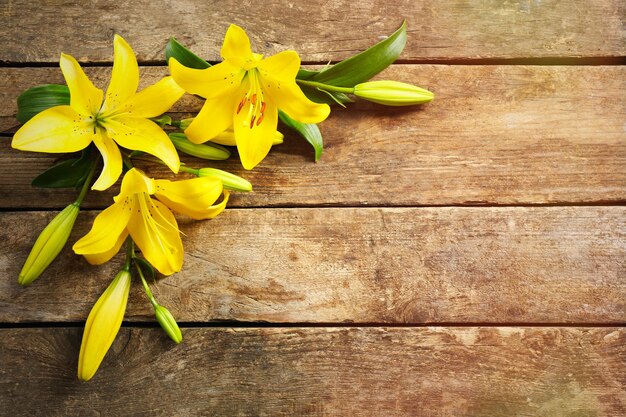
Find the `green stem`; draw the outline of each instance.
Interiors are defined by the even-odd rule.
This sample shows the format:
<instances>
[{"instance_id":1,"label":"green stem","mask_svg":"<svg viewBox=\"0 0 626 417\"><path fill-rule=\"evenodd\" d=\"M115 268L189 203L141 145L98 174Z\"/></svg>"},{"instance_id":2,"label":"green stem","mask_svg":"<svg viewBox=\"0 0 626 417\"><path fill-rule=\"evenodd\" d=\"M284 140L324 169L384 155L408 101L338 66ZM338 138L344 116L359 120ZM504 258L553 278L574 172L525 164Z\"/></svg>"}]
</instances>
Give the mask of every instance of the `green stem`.
<instances>
[{"instance_id":1,"label":"green stem","mask_svg":"<svg viewBox=\"0 0 626 417\"><path fill-rule=\"evenodd\" d=\"M155 308L158 304L151 291L140 267L138 263L134 263L137 270L143 285L144 289L149 300Z\"/></svg>"},{"instance_id":2,"label":"green stem","mask_svg":"<svg viewBox=\"0 0 626 417\"><path fill-rule=\"evenodd\" d=\"M350 94L354 94L354 88L348 87L343 87L335 86L318 82L305 80L301 80L297 79L297 83L314 88L323 90Z\"/></svg>"},{"instance_id":3,"label":"green stem","mask_svg":"<svg viewBox=\"0 0 626 417\"><path fill-rule=\"evenodd\" d=\"M94 174L99 161L100 157L96 157L93 161L90 170L79 195L75 202L73 204L79 208L89 189Z\"/></svg>"},{"instance_id":4,"label":"green stem","mask_svg":"<svg viewBox=\"0 0 626 417\"><path fill-rule=\"evenodd\" d=\"M193 174L194 175L199 176L199 171L200 170L196 169L182 165L181 165L179 169L180 172L184 172Z\"/></svg>"},{"instance_id":5,"label":"green stem","mask_svg":"<svg viewBox=\"0 0 626 417\"><path fill-rule=\"evenodd\" d=\"M128 272L130 271L130 266L131 262L134 257L134 243L131 237L129 236L126 240L127 246L127 250L125 263L123 269L124 270Z\"/></svg>"}]
</instances>

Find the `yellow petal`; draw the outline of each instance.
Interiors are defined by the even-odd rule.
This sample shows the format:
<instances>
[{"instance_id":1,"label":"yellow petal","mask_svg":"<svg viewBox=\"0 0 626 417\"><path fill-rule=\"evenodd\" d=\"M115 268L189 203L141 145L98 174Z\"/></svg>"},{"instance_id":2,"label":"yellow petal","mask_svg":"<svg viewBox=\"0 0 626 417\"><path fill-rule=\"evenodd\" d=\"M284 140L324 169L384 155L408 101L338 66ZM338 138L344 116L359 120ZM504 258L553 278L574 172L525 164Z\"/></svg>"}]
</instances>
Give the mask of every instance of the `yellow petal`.
<instances>
[{"instance_id":1,"label":"yellow petal","mask_svg":"<svg viewBox=\"0 0 626 417\"><path fill-rule=\"evenodd\" d=\"M138 117L149 118L158 116L166 112L183 95L185 91L175 82L173 78L168 76L162 79L156 83L148 87L136 94L127 102L123 106L122 111L130 113L130 115Z\"/></svg>"},{"instance_id":2,"label":"yellow petal","mask_svg":"<svg viewBox=\"0 0 626 417\"><path fill-rule=\"evenodd\" d=\"M212 206L222 193L223 187L222 183L219 179L212 177L203 177L187 180L178 181L158 180L155 181L155 196L162 202L170 208L178 212L198 220L208 218L207 215L212 214L212 210L206 211Z\"/></svg>"},{"instance_id":3,"label":"yellow petal","mask_svg":"<svg viewBox=\"0 0 626 417\"><path fill-rule=\"evenodd\" d=\"M83 255L93 254L100 255L111 252L118 244L120 236L124 233L127 225L135 207L134 198L128 198L113 204L101 212L95 219L92 227L90 231L73 245L73 249L76 254ZM112 257L116 252L110 255Z\"/></svg>"},{"instance_id":4,"label":"yellow petal","mask_svg":"<svg viewBox=\"0 0 626 417\"><path fill-rule=\"evenodd\" d=\"M263 77L268 75L281 80L285 79L294 81L300 68L300 59L298 55L295 51L287 50L289 51L284 51L260 61L257 67Z\"/></svg>"},{"instance_id":5,"label":"yellow petal","mask_svg":"<svg viewBox=\"0 0 626 417\"><path fill-rule=\"evenodd\" d=\"M115 142L110 138L103 129L97 127L96 132L93 138L94 143L102 155L103 161L103 169L96 182L92 185L92 189L101 191L107 189L117 181L122 171L122 159L120 151Z\"/></svg>"},{"instance_id":6,"label":"yellow petal","mask_svg":"<svg viewBox=\"0 0 626 417\"><path fill-rule=\"evenodd\" d=\"M215 217L219 214L225 209L230 195L228 190L224 190L224 196L222 201L218 204L213 205L203 210L203 219L210 219Z\"/></svg>"},{"instance_id":7,"label":"yellow petal","mask_svg":"<svg viewBox=\"0 0 626 417\"><path fill-rule=\"evenodd\" d=\"M131 275L128 271L120 271L98 300L90 312L86 323L80 350L78 368L78 378L86 382L93 377L118 333L125 311L130 289Z\"/></svg>"},{"instance_id":8,"label":"yellow petal","mask_svg":"<svg viewBox=\"0 0 626 417\"><path fill-rule=\"evenodd\" d=\"M224 60L230 60L234 63L239 66L245 61L253 59L249 38L243 29L237 25L231 24L226 32L224 41L221 50L221 55Z\"/></svg>"},{"instance_id":9,"label":"yellow petal","mask_svg":"<svg viewBox=\"0 0 626 417\"><path fill-rule=\"evenodd\" d=\"M74 152L85 148L90 144L94 135L94 129L92 124L84 122L81 117L69 106L56 106L43 111L33 117L16 132L12 141L12 147L20 150L53 153L61 153Z\"/></svg>"},{"instance_id":10,"label":"yellow petal","mask_svg":"<svg viewBox=\"0 0 626 417\"><path fill-rule=\"evenodd\" d=\"M114 197L114 201L118 202L127 197L142 193L153 194L155 189L154 180L148 177L140 170L136 168L131 168L125 175L122 181L120 192L117 196Z\"/></svg>"},{"instance_id":11,"label":"yellow petal","mask_svg":"<svg viewBox=\"0 0 626 417\"><path fill-rule=\"evenodd\" d=\"M106 94L103 108L103 112L109 112L115 109L128 100L135 94L139 83L139 69L135 55L128 43L119 35L115 35L114 40L114 63L110 82Z\"/></svg>"},{"instance_id":12,"label":"yellow petal","mask_svg":"<svg viewBox=\"0 0 626 417\"><path fill-rule=\"evenodd\" d=\"M60 66L70 92L70 105L77 113L85 115L95 115L99 110L102 104L103 94L102 90L95 87L92 82L88 79L83 70L78 63L72 56L65 54L61 54L60 62Z\"/></svg>"},{"instance_id":13,"label":"yellow petal","mask_svg":"<svg viewBox=\"0 0 626 417\"><path fill-rule=\"evenodd\" d=\"M266 59L262 60L258 67L261 77L261 84L265 95L272 98L278 108L282 110L292 118L303 123L318 123L326 119L330 112L330 107L326 104L315 103L307 98L296 83L295 78L300 64L300 60L297 54L293 51L285 51Z\"/></svg>"},{"instance_id":14,"label":"yellow petal","mask_svg":"<svg viewBox=\"0 0 626 417\"><path fill-rule=\"evenodd\" d=\"M183 258L183 249L176 219L166 206L158 201L152 200L146 193L143 196L138 196L139 213L135 212L129 222L128 229L133 240L141 250L146 260L158 270L162 275L170 275L181 270Z\"/></svg>"},{"instance_id":15,"label":"yellow petal","mask_svg":"<svg viewBox=\"0 0 626 417\"><path fill-rule=\"evenodd\" d=\"M117 116L103 122L109 136L121 146L128 149L146 152L162 160L173 172L177 173L179 169L180 163L177 151L165 132L156 124L150 120L139 118L123 116Z\"/></svg>"},{"instance_id":16,"label":"yellow petal","mask_svg":"<svg viewBox=\"0 0 626 417\"><path fill-rule=\"evenodd\" d=\"M185 131L185 133L190 141L197 144L210 140L225 130L233 124L233 108L238 97L237 95L230 95L206 101L198 114L193 121Z\"/></svg>"},{"instance_id":17,"label":"yellow petal","mask_svg":"<svg viewBox=\"0 0 626 417\"><path fill-rule=\"evenodd\" d=\"M199 95L207 99L211 99L232 93L238 88L245 74L244 70L226 61L205 69L195 69L186 67L178 62L175 58L170 58L169 63L170 72L173 78L179 86L189 93Z\"/></svg>"},{"instance_id":18,"label":"yellow petal","mask_svg":"<svg viewBox=\"0 0 626 417\"><path fill-rule=\"evenodd\" d=\"M118 239L115 245L109 250L101 253L95 254L84 254L83 256L89 264L94 265L100 265L108 261L114 257L119 251L122 245L125 241L128 236L128 231L124 230Z\"/></svg>"},{"instance_id":19,"label":"yellow petal","mask_svg":"<svg viewBox=\"0 0 626 417\"><path fill-rule=\"evenodd\" d=\"M235 111L235 115L233 125L237 147L242 164L245 169L249 170L253 168L265 158L271 148L277 125L277 109L270 97L265 96L265 107L263 113L252 113L252 119L248 106L244 106L239 112ZM242 89L247 88L243 84ZM249 102L249 106L255 107Z\"/></svg>"}]
</instances>

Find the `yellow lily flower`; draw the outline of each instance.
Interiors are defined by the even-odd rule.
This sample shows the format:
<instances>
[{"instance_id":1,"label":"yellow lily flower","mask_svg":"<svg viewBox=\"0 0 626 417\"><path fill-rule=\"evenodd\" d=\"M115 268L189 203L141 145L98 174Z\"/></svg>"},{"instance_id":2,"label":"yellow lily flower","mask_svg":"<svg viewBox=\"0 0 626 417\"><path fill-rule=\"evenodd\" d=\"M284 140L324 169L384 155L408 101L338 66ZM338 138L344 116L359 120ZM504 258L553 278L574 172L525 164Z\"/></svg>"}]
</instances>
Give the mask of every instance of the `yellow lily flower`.
<instances>
[{"instance_id":1,"label":"yellow lily flower","mask_svg":"<svg viewBox=\"0 0 626 417\"><path fill-rule=\"evenodd\" d=\"M113 342L120 328L125 311L130 289L131 275L129 271L123 269L117 275L93 307L88 317L84 331L79 355L78 370L78 379L88 381L94 376L106 354Z\"/></svg>"},{"instance_id":2,"label":"yellow lily flower","mask_svg":"<svg viewBox=\"0 0 626 417\"><path fill-rule=\"evenodd\" d=\"M252 53L249 39L243 29L232 24L227 31L221 50L221 55L224 61L214 66L200 70L185 67L173 58L169 60L170 71L175 81L188 92L204 97L206 101L198 115L184 132L193 143L201 143L212 139L230 127L234 127L235 140L243 167L250 170L265 158L272 145L276 130L279 108L294 119L304 123L317 123L323 121L331 113L328 105L315 103L309 100L296 84L296 76L300 66L300 59L296 51L284 51L265 59L260 54Z\"/></svg>"},{"instance_id":3,"label":"yellow lily flower","mask_svg":"<svg viewBox=\"0 0 626 417\"><path fill-rule=\"evenodd\" d=\"M205 177L179 181L153 180L134 167L126 173L122 181L120 193L114 199L114 204L103 211L97 216L90 232L74 244L73 249L76 253L84 256L89 263L97 265L106 262L116 254L129 234L140 249L148 262L164 275L170 275L181 270L183 259L183 248L176 219L167 207L196 219L208 219L216 216L224 209L228 200L228 195L219 179L212 177ZM224 199L220 204L214 203L224 191ZM159 201L152 199L151 195L155 196Z\"/></svg>"},{"instance_id":4,"label":"yellow lily flower","mask_svg":"<svg viewBox=\"0 0 626 417\"><path fill-rule=\"evenodd\" d=\"M114 36L114 62L111 79L106 95L92 84L76 60L71 55L61 54L60 65L70 92L70 105L55 106L39 113L22 126L14 135L12 145L15 149L51 153L74 152L85 148L93 142L102 155L104 163L102 173L91 188L95 190L105 190L117 181L122 171L122 158L118 145L128 149L146 152L160 159L174 172L178 172L180 163L177 152L165 132L149 118L158 116L168 110L185 92L169 76L138 93L139 71L135 54L127 43L119 35Z\"/></svg>"}]
</instances>

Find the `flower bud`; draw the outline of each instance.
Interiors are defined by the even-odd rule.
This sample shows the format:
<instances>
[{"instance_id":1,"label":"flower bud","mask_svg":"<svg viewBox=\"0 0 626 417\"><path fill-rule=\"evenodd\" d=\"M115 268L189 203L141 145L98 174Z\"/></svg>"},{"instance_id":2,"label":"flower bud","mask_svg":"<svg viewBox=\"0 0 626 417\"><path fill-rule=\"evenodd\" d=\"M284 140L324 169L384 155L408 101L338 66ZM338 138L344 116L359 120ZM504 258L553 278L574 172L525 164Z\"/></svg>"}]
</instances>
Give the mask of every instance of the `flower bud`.
<instances>
[{"instance_id":1,"label":"flower bud","mask_svg":"<svg viewBox=\"0 0 626 417\"><path fill-rule=\"evenodd\" d=\"M159 323L163 329L172 340L176 343L180 343L182 340L182 334L180 329L176 321L168 309L160 305L156 304L154 305L156 318Z\"/></svg>"},{"instance_id":2,"label":"flower bud","mask_svg":"<svg viewBox=\"0 0 626 417\"><path fill-rule=\"evenodd\" d=\"M186 135L179 133L172 133L168 136L176 148L176 149L189 155L204 159L213 160L224 160L229 158L231 154L229 150L221 146L209 142L202 144L195 144L187 139Z\"/></svg>"},{"instance_id":3,"label":"flower bud","mask_svg":"<svg viewBox=\"0 0 626 417\"><path fill-rule=\"evenodd\" d=\"M108 287L100 297L93 307L87 319L83 335L79 357L78 368L78 379L88 381L94 376L107 352L112 344L121 326L130 290L131 276L130 271L122 270L116 276Z\"/></svg>"},{"instance_id":4,"label":"flower bud","mask_svg":"<svg viewBox=\"0 0 626 417\"><path fill-rule=\"evenodd\" d=\"M79 212L79 206L73 203L69 205L64 209L46 226L37 239L29 255L26 260L18 278L18 283L24 286L27 286L40 276L40 275L58 255L66 243L71 232Z\"/></svg>"},{"instance_id":5,"label":"flower bud","mask_svg":"<svg viewBox=\"0 0 626 417\"><path fill-rule=\"evenodd\" d=\"M390 106L401 106L419 104L430 102L434 99L434 94L428 90L409 84L400 82L384 80L385 81L375 81L362 83L355 86L353 94L361 98L377 103Z\"/></svg>"},{"instance_id":6,"label":"flower bud","mask_svg":"<svg viewBox=\"0 0 626 417\"><path fill-rule=\"evenodd\" d=\"M178 123L178 127L182 130L185 131L194 120L196 118L186 118L188 119L183 119Z\"/></svg>"},{"instance_id":7,"label":"flower bud","mask_svg":"<svg viewBox=\"0 0 626 417\"><path fill-rule=\"evenodd\" d=\"M215 138L210 139L210 143L211 142L226 146L236 146L234 131L233 129L228 129L218 134ZM272 146L278 145L283 143L284 136L280 131L275 131L273 138Z\"/></svg>"},{"instance_id":8,"label":"flower bud","mask_svg":"<svg viewBox=\"0 0 626 417\"><path fill-rule=\"evenodd\" d=\"M243 178L233 174L226 171L221 170L213 168L200 168L197 175L200 177L209 177L209 176L217 178L222 181L224 188L229 190L236 191L252 191L252 184L248 181Z\"/></svg>"}]
</instances>

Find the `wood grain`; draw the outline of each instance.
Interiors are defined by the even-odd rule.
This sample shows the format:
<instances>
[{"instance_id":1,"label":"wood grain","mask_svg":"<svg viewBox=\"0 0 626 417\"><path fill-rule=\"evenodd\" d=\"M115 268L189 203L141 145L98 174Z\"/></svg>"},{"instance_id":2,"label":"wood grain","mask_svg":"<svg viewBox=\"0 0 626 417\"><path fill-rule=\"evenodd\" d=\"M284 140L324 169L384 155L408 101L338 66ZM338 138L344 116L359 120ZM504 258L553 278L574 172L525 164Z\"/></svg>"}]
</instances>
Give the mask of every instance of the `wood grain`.
<instances>
[{"instance_id":1,"label":"wood grain","mask_svg":"<svg viewBox=\"0 0 626 417\"><path fill-rule=\"evenodd\" d=\"M340 323L626 323L626 207L551 207L547 208L317 209L231 209L210 222L182 222L186 254L182 271L157 283L154 295L183 322L206 322L216 320ZM16 283L17 275L34 239L53 212L0 213L0 322L81 321L120 266L123 258L101 267L92 266L66 249L41 279L26 290ZM135 285L129 303L128 320L153 322L152 311L139 284ZM88 231L94 212L80 217L72 242Z\"/></svg>"},{"instance_id":2,"label":"wood grain","mask_svg":"<svg viewBox=\"0 0 626 417\"><path fill-rule=\"evenodd\" d=\"M314 165L310 146L298 137L288 133L285 144L277 147L265 161L252 172L243 171L235 157L224 163L210 163L189 159L191 166L211 165L233 171L249 179L256 189L253 193L235 196L231 202L233 207L337 205L456 205L590 203L624 202L626 198L626 100L626 67L610 66L582 67L394 65L382 77L414 83L432 89L437 95L433 103L420 107L397 109L358 102L347 110L335 109L331 118L321 124L327 147L321 161ZM0 138L0 208L61 208L76 197L74 191L40 190L30 187L31 179L52 164L59 156L20 152L10 149L8 138ZM2 130L14 127L14 99L22 89L46 82L63 82L57 68L24 68L20 69L0 69L0 79L6 80L7 89L0 91L0 102L7 103L0 111ZM176 117L198 110L202 102L187 95L173 110ZM109 204L114 191L89 196L85 207L102 207ZM110 68L87 68L90 75L102 86L106 85ZM143 70L145 83L149 84L167 72L165 68L151 67ZM158 167L150 171L156 176L166 175L166 171Z\"/></svg>"},{"instance_id":3,"label":"wood grain","mask_svg":"<svg viewBox=\"0 0 626 417\"><path fill-rule=\"evenodd\" d=\"M98 374L88 383L80 383L74 376L82 329L0 329L0 357L5 358L0 375L0 407L15 416L74 416L97 415L168 416L210 415L231 416L426 416L465 417L510 416L576 416L619 417L626 413L626 330L622 328L460 328L435 327L431 328L399 328L183 329L185 341L178 347L168 340L159 329L122 329Z\"/></svg>"},{"instance_id":4,"label":"wood grain","mask_svg":"<svg viewBox=\"0 0 626 417\"><path fill-rule=\"evenodd\" d=\"M165 44L170 36L174 36L206 59L217 60L225 31L230 23L240 24L248 31L255 50L268 55L287 49L296 49L304 60L323 63L348 57L368 47L391 33L406 19L409 27L409 40L401 58L408 61L500 58L613 57L626 55L626 37L623 27L626 6L622 0L587 1L583 0L504 1L494 0L469 3L461 0L393 1L374 0L358 2L343 0L328 2L320 0L302 2L266 1L214 1L190 0L173 2L144 0L113 5L107 0L90 1L88 5L79 2L10 0L0 4L0 38L5 40L0 56L0 61L15 63L30 62L56 62L61 52L69 53L82 60L94 62L108 62L112 60L112 40L114 32L122 35L132 45L141 61L163 61Z\"/></svg>"}]
</instances>

